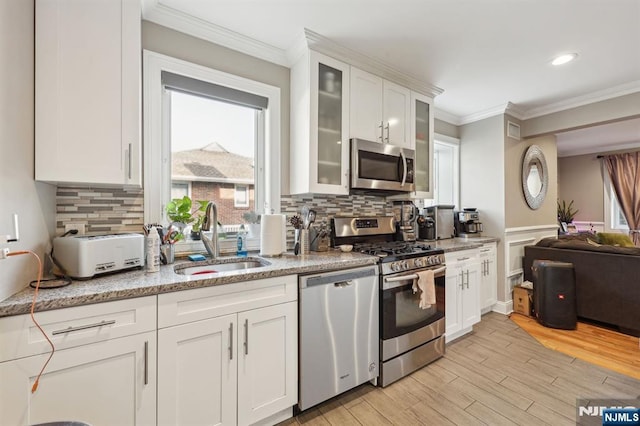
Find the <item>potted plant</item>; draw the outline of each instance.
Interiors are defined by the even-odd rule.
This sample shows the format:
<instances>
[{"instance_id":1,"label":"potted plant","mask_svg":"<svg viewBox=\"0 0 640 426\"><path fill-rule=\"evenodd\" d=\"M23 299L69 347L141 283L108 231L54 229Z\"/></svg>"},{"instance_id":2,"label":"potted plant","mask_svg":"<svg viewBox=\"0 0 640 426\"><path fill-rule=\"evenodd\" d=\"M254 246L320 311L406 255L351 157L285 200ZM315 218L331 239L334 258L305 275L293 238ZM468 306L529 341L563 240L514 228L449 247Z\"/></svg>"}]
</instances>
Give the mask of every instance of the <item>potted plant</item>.
<instances>
[{"instance_id":1,"label":"potted plant","mask_svg":"<svg viewBox=\"0 0 640 426\"><path fill-rule=\"evenodd\" d=\"M195 203L198 203L198 208L192 212L194 202L187 196L186 197L173 199L167 204L166 209L167 216L172 223L177 225L180 229L178 240L182 239L184 236L183 232L185 227L191 224L191 239L200 239L199 233L201 229L205 216L204 214L207 206L207 201L196 200Z\"/></svg>"},{"instance_id":2,"label":"potted plant","mask_svg":"<svg viewBox=\"0 0 640 426\"><path fill-rule=\"evenodd\" d=\"M260 224L261 216L254 211L248 211L243 214L243 218L247 224L247 229L251 237L259 237L260 233Z\"/></svg>"},{"instance_id":3,"label":"potted plant","mask_svg":"<svg viewBox=\"0 0 640 426\"><path fill-rule=\"evenodd\" d=\"M572 222L575 216L579 210L572 210L574 199L567 205L563 199L562 205L559 200L557 203L557 214L559 223L564 223L568 224Z\"/></svg>"}]
</instances>

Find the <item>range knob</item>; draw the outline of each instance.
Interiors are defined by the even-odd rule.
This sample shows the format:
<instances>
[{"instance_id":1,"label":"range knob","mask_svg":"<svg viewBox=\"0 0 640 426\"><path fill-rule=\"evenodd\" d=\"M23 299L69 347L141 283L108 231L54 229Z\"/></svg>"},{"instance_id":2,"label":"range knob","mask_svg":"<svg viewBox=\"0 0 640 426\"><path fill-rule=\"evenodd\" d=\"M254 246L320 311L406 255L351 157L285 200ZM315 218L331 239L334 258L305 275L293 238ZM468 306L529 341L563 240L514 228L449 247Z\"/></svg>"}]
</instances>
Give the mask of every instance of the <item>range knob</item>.
<instances>
[{"instance_id":1,"label":"range knob","mask_svg":"<svg viewBox=\"0 0 640 426\"><path fill-rule=\"evenodd\" d=\"M391 263L390 267L392 271L398 271L400 270L400 266L399 262L395 262Z\"/></svg>"},{"instance_id":2,"label":"range knob","mask_svg":"<svg viewBox=\"0 0 640 426\"><path fill-rule=\"evenodd\" d=\"M425 266L423 258L416 258L414 261L415 268L416 267L421 267Z\"/></svg>"},{"instance_id":3,"label":"range knob","mask_svg":"<svg viewBox=\"0 0 640 426\"><path fill-rule=\"evenodd\" d=\"M402 266L403 267L401 268L405 270L409 268L408 262L405 260L401 262Z\"/></svg>"}]
</instances>

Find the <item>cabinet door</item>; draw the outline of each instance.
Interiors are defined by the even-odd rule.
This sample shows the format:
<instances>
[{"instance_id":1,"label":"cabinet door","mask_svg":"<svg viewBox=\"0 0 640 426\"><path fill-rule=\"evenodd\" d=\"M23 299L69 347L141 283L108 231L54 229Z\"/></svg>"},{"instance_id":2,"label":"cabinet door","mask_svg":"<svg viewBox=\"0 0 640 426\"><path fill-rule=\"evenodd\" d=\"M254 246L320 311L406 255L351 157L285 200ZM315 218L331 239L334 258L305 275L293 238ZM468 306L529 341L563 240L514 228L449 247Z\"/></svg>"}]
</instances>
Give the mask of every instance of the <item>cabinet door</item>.
<instances>
[{"instance_id":1,"label":"cabinet door","mask_svg":"<svg viewBox=\"0 0 640 426\"><path fill-rule=\"evenodd\" d=\"M102 184L123 184L140 185L140 7L137 0L97 0L88 2L79 0L37 0L35 26L35 100L36 180L55 182Z\"/></svg>"},{"instance_id":2,"label":"cabinet door","mask_svg":"<svg viewBox=\"0 0 640 426\"><path fill-rule=\"evenodd\" d=\"M238 425L251 424L295 405L298 397L297 384L297 303L289 302L238 314L239 329L238 334L239 361L238 368Z\"/></svg>"},{"instance_id":3,"label":"cabinet door","mask_svg":"<svg viewBox=\"0 0 640 426\"><path fill-rule=\"evenodd\" d=\"M348 194L349 142L348 130L349 82L349 67L345 64L312 51L311 57L312 77L312 83L317 90L311 91L318 96L312 99L312 105L318 108L311 123L316 123L317 132L312 139L316 141L315 149L310 148L311 160L310 174L311 192L339 194Z\"/></svg>"},{"instance_id":4,"label":"cabinet door","mask_svg":"<svg viewBox=\"0 0 640 426\"><path fill-rule=\"evenodd\" d=\"M481 271L481 288L480 292L481 308L484 311L492 307L497 302L497 278L496 253L495 242L494 244L483 246L480 251Z\"/></svg>"},{"instance_id":5,"label":"cabinet door","mask_svg":"<svg viewBox=\"0 0 640 426\"><path fill-rule=\"evenodd\" d=\"M411 94L410 90L384 79L383 84L383 140L387 143L405 148L411 148L411 138L410 134L411 126Z\"/></svg>"},{"instance_id":6,"label":"cabinet door","mask_svg":"<svg viewBox=\"0 0 640 426\"><path fill-rule=\"evenodd\" d=\"M470 327L480 321L481 310L480 309L480 264L477 257L471 263L467 263L463 269L463 283L461 295L462 329Z\"/></svg>"},{"instance_id":7,"label":"cabinet door","mask_svg":"<svg viewBox=\"0 0 640 426\"><path fill-rule=\"evenodd\" d=\"M432 99L418 93L412 92L411 95L411 122L412 124L410 148L415 149L416 158L415 165L415 173L416 197L423 198L433 198L433 122Z\"/></svg>"},{"instance_id":8,"label":"cabinet door","mask_svg":"<svg viewBox=\"0 0 640 426\"><path fill-rule=\"evenodd\" d=\"M158 425L232 425L236 423L237 365L238 354L237 349L236 315L234 314L158 330Z\"/></svg>"},{"instance_id":9,"label":"cabinet door","mask_svg":"<svg viewBox=\"0 0 640 426\"><path fill-rule=\"evenodd\" d=\"M31 387L49 354L43 354L0 363L0 425L23 425L65 420L76 420L95 425L154 425L156 421L156 336L154 331L76 347L55 352L41 378L36 392L31 394Z\"/></svg>"},{"instance_id":10,"label":"cabinet door","mask_svg":"<svg viewBox=\"0 0 640 426\"><path fill-rule=\"evenodd\" d=\"M371 141L383 142L383 79L377 76L351 66L351 87L350 110L350 134L352 138L359 138Z\"/></svg>"},{"instance_id":11,"label":"cabinet door","mask_svg":"<svg viewBox=\"0 0 640 426\"><path fill-rule=\"evenodd\" d=\"M445 312L446 334L448 336L452 336L457 332L462 329L462 313L460 304L462 287L462 269L456 265L447 261L447 266L445 280L446 285L445 304Z\"/></svg>"}]
</instances>

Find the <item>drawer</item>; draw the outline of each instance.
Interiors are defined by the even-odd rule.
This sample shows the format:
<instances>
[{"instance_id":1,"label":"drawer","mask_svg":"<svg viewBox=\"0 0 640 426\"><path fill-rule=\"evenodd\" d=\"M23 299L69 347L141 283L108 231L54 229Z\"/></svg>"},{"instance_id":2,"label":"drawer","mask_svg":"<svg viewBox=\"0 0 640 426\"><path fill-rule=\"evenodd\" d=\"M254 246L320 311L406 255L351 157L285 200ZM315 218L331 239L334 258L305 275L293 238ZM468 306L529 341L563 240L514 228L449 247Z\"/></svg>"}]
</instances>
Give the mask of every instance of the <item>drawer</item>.
<instances>
[{"instance_id":1,"label":"drawer","mask_svg":"<svg viewBox=\"0 0 640 426\"><path fill-rule=\"evenodd\" d=\"M297 276L291 275L229 284L162 294L158 296L158 328L162 328L220 316L297 300Z\"/></svg>"},{"instance_id":2,"label":"drawer","mask_svg":"<svg viewBox=\"0 0 640 426\"><path fill-rule=\"evenodd\" d=\"M157 296L144 297L41 312L35 312L36 319L58 350L149 331L156 330L157 306ZM31 319L29 314L0 318L0 362L48 352L51 347Z\"/></svg>"}]
</instances>

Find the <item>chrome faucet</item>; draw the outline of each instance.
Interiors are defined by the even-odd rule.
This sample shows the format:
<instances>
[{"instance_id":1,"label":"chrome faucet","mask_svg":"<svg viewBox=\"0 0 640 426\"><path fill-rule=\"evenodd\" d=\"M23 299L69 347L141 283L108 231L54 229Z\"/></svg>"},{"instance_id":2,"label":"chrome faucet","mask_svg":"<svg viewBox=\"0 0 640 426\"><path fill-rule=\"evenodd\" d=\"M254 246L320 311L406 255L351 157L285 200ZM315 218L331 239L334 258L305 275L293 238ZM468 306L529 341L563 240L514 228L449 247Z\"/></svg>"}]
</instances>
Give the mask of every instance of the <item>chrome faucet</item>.
<instances>
[{"instance_id":1,"label":"chrome faucet","mask_svg":"<svg viewBox=\"0 0 640 426\"><path fill-rule=\"evenodd\" d=\"M200 236L207 252L215 260L219 255L218 232L217 226L218 222L217 215L217 205L213 202L208 202L206 207L205 216L200 232ZM211 239L206 236L203 231L209 231L213 227L213 233Z\"/></svg>"}]
</instances>

